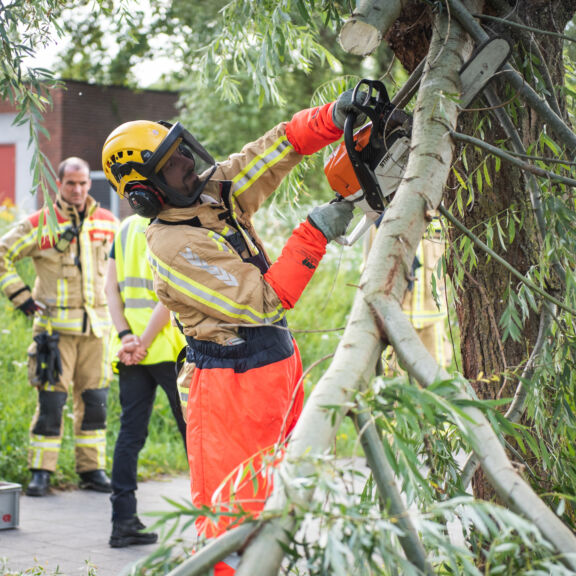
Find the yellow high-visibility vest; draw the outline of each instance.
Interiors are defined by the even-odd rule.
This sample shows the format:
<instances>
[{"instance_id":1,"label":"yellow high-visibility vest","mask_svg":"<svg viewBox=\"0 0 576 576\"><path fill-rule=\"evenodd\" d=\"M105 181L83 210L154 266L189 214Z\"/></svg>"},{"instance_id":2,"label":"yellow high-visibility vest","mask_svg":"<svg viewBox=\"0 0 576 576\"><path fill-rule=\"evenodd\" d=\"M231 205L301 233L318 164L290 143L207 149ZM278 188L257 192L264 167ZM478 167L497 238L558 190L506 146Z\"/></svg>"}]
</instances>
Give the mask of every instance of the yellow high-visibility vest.
<instances>
[{"instance_id":1,"label":"yellow high-visibility vest","mask_svg":"<svg viewBox=\"0 0 576 576\"><path fill-rule=\"evenodd\" d=\"M148 220L137 215L133 215L125 219L115 239L115 255L117 276L121 297L124 304L124 315L134 334L141 335L148 324L149 320L158 301L153 285L153 275L148 262L145 231L148 224ZM186 340L178 328L168 323L156 337L148 350L148 354L141 364L156 364L162 362L171 361L175 362L181 349L186 345Z\"/></svg>"},{"instance_id":2,"label":"yellow high-visibility vest","mask_svg":"<svg viewBox=\"0 0 576 576\"><path fill-rule=\"evenodd\" d=\"M407 291L403 303L403 309L409 316L411 321L415 328L420 329L439 322L444 322L447 316L446 308L442 299L440 303L441 307L439 310L432 293L432 280L438 261L444 253L445 245L442 236L442 230L440 220L436 218L429 225L426 236L422 240L417 248L416 255L420 265L414 272L414 280L412 290ZM439 278L437 284L438 291L442 297L445 289L443 279Z\"/></svg>"}]
</instances>

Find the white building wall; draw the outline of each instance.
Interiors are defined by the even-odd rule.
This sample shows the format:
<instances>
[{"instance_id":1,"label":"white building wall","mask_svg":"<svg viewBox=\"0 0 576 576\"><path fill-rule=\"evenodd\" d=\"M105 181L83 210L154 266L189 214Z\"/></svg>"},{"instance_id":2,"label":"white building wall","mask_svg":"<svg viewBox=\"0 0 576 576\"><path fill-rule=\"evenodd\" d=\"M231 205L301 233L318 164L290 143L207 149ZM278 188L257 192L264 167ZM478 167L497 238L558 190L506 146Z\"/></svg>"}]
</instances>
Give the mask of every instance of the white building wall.
<instances>
[{"instance_id":1,"label":"white building wall","mask_svg":"<svg viewBox=\"0 0 576 576\"><path fill-rule=\"evenodd\" d=\"M32 194L33 180L31 165L33 155L33 151L29 145L29 126L27 123L17 126L13 124L16 114L0 114L0 144L15 144L15 202L19 210L23 214L28 214L36 210L37 202L37 196Z\"/></svg>"}]
</instances>

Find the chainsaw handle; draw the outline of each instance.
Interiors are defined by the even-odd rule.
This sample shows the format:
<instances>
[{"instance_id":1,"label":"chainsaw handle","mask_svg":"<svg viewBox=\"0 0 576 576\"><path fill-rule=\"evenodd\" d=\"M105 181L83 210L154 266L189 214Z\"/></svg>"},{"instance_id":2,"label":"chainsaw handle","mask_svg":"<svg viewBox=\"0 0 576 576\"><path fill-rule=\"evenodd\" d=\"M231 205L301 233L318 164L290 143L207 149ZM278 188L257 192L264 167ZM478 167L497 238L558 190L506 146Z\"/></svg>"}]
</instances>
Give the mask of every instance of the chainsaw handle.
<instances>
[{"instance_id":1,"label":"chainsaw handle","mask_svg":"<svg viewBox=\"0 0 576 576\"><path fill-rule=\"evenodd\" d=\"M379 80L362 79L357 84L353 90L352 99L353 104L359 112L367 115L375 126L377 125L381 116L390 105L390 100L385 85Z\"/></svg>"}]
</instances>

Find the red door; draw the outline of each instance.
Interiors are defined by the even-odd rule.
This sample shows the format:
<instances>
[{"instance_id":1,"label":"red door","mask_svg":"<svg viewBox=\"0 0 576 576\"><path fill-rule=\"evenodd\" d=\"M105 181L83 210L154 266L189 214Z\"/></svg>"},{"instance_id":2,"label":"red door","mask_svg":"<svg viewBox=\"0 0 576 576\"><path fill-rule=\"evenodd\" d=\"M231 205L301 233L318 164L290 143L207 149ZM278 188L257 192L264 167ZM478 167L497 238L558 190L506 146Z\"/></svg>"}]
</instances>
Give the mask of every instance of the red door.
<instances>
[{"instance_id":1,"label":"red door","mask_svg":"<svg viewBox=\"0 0 576 576\"><path fill-rule=\"evenodd\" d=\"M0 144L0 205L6 205L13 206L15 203L15 144Z\"/></svg>"}]
</instances>

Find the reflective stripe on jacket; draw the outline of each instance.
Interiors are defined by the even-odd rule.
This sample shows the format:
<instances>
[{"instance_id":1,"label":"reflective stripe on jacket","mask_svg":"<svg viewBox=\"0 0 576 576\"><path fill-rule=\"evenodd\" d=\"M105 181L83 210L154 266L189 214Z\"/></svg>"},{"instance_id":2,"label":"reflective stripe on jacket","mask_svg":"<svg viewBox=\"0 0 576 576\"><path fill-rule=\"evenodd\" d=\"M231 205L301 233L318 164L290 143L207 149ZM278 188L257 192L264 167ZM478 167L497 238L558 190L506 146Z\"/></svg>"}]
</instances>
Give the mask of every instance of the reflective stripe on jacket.
<instances>
[{"instance_id":1,"label":"reflective stripe on jacket","mask_svg":"<svg viewBox=\"0 0 576 576\"><path fill-rule=\"evenodd\" d=\"M0 287L16 308L30 297L46 305L46 311L42 317L36 316L34 326L35 332L47 329L49 323L55 331L78 334L91 332L100 337L110 324L104 288L106 263L117 227L117 221L111 212L101 207L88 195L85 219L81 222L77 209L59 197L55 206L57 221L57 237L50 239L46 233L38 244L38 229L42 219L44 228L48 213L48 207L38 211L21 221L0 239ZM36 272L34 288L30 290L17 273L15 262L27 257L32 259ZM53 247L65 230L72 227L79 229L78 233L61 253Z\"/></svg>"},{"instance_id":2,"label":"reflective stripe on jacket","mask_svg":"<svg viewBox=\"0 0 576 576\"><path fill-rule=\"evenodd\" d=\"M148 263L145 233L149 220L133 215L124 220L116 237L114 255L115 255L117 276L121 298L124 304L124 315L134 334L141 335L147 326L158 301L153 285L153 275ZM149 348L147 355L141 364L154 364L162 362L175 362L181 349L186 345L185 338L177 328L168 323L158 334ZM113 344L119 346L117 335Z\"/></svg>"}]
</instances>

